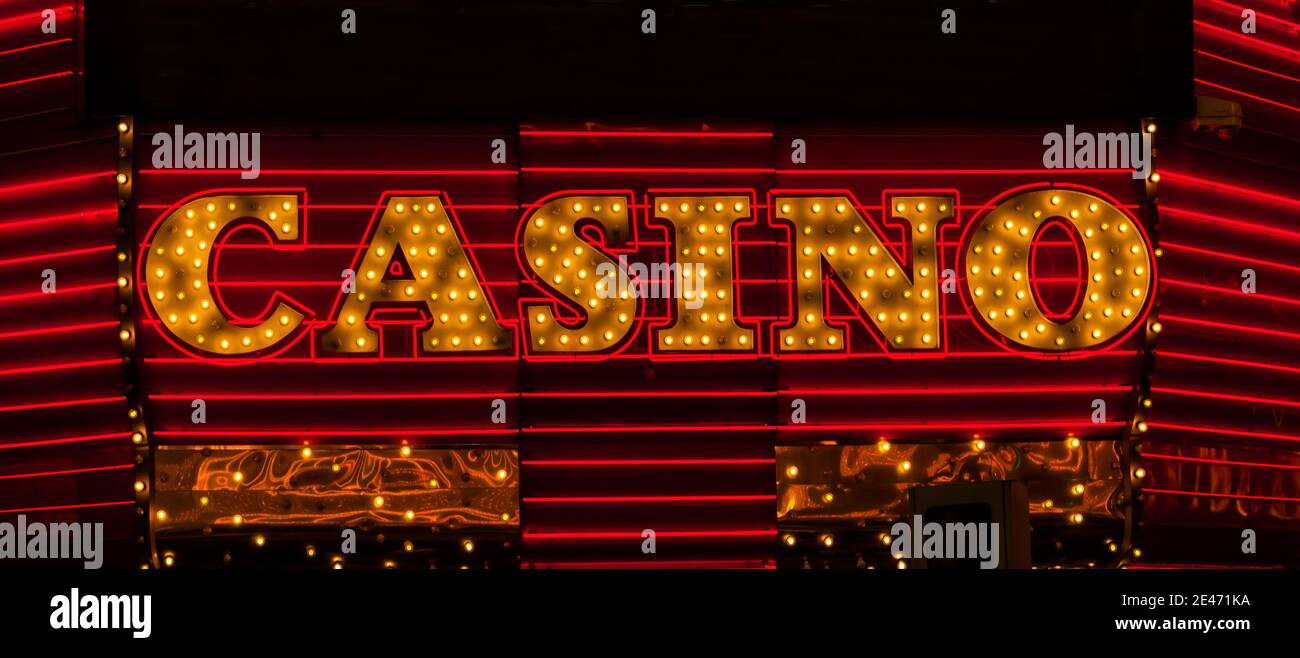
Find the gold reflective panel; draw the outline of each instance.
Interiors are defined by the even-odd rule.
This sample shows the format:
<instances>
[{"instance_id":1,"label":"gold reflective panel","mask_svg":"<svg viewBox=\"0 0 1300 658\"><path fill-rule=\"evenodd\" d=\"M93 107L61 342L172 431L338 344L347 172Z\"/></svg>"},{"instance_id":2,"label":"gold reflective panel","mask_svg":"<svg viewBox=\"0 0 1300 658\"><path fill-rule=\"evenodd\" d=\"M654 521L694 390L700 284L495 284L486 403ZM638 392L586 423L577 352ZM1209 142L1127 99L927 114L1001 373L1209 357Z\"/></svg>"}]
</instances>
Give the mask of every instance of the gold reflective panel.
<instances>
[{"instance_id":1,"label":"gold reflective panel","mask_svg":"<svg viewBox=\"0 0 1300 658\"><path fill-rule=\"evenodd\" d=\"M210 446L202 449L180 446L163 446L157 449L152 507L166 513L154 516L153 527L156 532L176 533L256 525L295 526L353 526L367 522L382 525L430 525L451 528L518 526L518 456L515 450L494 448L462 449L409 448L404 446L323 446L306 449L294 446Z\"/></svg>"},{"instance_id":2,"label":"gold reflective panel","mask_svg":"<svg viewBox=\"0 0 1300 658\"><path fill-rule=\"evenodd\" d=\"M981 322L1016 344L1047 351L1065 351L1095 347L1125 333L1143 317L1152 288L1152 262L1146 239L1132 218L1103 198L1085 192L1068 189L1045 189L1020 193L998 204L972 231L964 256L967 291ZM1035 238L1050 222L1063 224L1081 243L1080 258L1087 276L1081 304L1072 317L1058 323L1045 315L1031 280L1031 264Z\"/></svg>"},{"instance_id":3,"label":"gold reflective panel","mask_svg":"<svg viewBox=\"0 0 1300 658\"><path fill-rule=\"evenodd\" d=\"M1068 520L1073 514L1083 514L1090 520L1123 518L1124 510L1118 496L1122 491L1124 471L1120 468L1116 441L1087 440L1076 445L1063 441L994 443L978 446L974 443L946 443L776 446L777 520L782 531L817 522L831 528L859 521L893 521L910 515L907 490L912 487L983 481L1018 480L1028 488L1030 514L1037 519L1050 518Z\"/></svg>"}]
</instances>

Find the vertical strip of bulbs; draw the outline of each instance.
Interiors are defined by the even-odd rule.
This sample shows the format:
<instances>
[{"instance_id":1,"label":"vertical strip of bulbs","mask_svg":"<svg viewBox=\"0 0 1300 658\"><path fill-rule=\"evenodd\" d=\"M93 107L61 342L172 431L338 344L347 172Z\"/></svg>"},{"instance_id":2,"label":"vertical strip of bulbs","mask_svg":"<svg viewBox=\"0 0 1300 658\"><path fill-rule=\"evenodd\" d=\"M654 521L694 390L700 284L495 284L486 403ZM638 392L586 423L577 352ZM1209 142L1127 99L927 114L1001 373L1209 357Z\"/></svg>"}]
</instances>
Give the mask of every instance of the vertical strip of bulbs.
<instances>
[{"instance_id":1,"label":"vertical strip of bulbs","mask_svg":"<svg viewBox=\"0 0 1300 658\"><path fill-rule=\"evenodd\" d=\"M1125 565L1141 557L1140 538L1144 521L1141 488L1146 473L1141 461L1142 441L1147 431L1146 412L1151 406L1151 377L1155 364L1157 339L1162 329L1159 319L1158 279L1152 293L1151 304L1144 327L1142 357L1136 389L1136 400L1131 421L1127 426L1122 441L1122 456L1121 463L1125 476L1123 492L1127 509L1123 540L1118 557L1118 565ZM1157 125L1154 119L1144 119L1141 131L1151 139L1150 172L1144 183L1147 233L1150 237L1157 264L1163 253L1159 246L1158 217L1158 185L1160 178L1156 165L1156 152L1154 142Z\"/></svg>"},{"instance_id":2,"label":"vertical strip of bulbs","mask_svg":"<svg viewBox=\"0 0 1300 658\"><path fill-rule=\"evenodd\" d=\"M117 239L119 337L121 344L124 382L128 420L133 452L133 480L137 517L135 538L139 548L140 568L152 568L158 566L152 540L150 502L152 490L152 459L149 436L145 422L139 379L137 350L138 334L133 312L136 298L133 188L134 184L133 147L135 127L132 117L122 117L117 125L118 142L116 179L118 215Z\"/></svg>"}]
</instances>

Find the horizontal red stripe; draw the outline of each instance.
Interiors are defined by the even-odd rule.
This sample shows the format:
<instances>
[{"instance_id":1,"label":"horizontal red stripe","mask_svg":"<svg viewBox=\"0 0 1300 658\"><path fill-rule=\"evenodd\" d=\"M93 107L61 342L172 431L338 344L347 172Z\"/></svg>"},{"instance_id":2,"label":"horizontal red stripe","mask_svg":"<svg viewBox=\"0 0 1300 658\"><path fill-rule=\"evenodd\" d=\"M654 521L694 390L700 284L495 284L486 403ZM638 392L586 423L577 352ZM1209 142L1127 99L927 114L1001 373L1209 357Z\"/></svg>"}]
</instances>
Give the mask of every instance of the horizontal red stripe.
<instances>
[{"instance_id":1,"label":"horizontal red stripe","mask_svg":"<svg viewBox=\"0 0 1300 658\"><path fill-rule=\"evenodd\" d=\"M652 496L584 496L562 497L525 497L521 500L526 503L613 503L682 503L705 502L733 502L772 501L776 500L776 495L755 494L757 495L674 495Z\"/></svg>"},{"instance_id":2,"label":"horizontal red stripe","mask_svg":"<svg viewBox=\"0 0 1300 658\"><path fill-rule=\"evenodd\" d=\"M58 186L116 175L116 171L101 171L97 172L24 183L0 187L0 194L19 192Z\"/></svg>"},{"instance_id":3,"label":"horizontal red stripe","mask_svg":"<svg viewBox=\"0 0 1300 658\"><path fill-rule=\"evenodd\" d=\"M596 540L605 539L642 539L642 531L573 531L571 532L525 532L523 536L525 540L582 539ZM729 538L752 537L773 537L777 534L775 529L754 529L750 530L709 530L687 531L656 531L656 538Z\"/></svg>"},{"instance_id":4,"label":"horizontal red stripe","mask_svg":"<svg viewBox=\"0 0 1300 658\"><path fill-rule=\"evenodd\" d=\"M7 412L39 410L75 406L83 406L121 402L125 401L125 396L92 398L31 403L0 407L0 413Z\"/></svg>"},{"instance_id":5,"label":"horizontal red stripe","mask_svg":"<svg viewBox=\"0 0 1300 658\"><path fill-rule=\"evenodd\" d=\"M110 433L53 439L35 440L10 443L0 443L0 450L33 447L38 447L88 442L113 439L128 438L133 434L129 432Z\"/></svg>"},{"instance_id":6,"label":"horizontal red stripe","mask_svg":"<svg viewBox=\"0 0 1300 658\"><path fill-rule=\"evenodd\" d=\"M111 365L120 365L122 362L120 358L110 359L92 360L22 367L0 370L0 376L19 375L73 369L96 367Z\"/></svg>"},{"instance_id":7,"label":"horizontal red stripe","mask_svg":"<svg viewBox=\"0 0 1300 658\"><path fill-rule=\"evenodd\" d=\"M1225 498L1261 501L1300 503L1300 498L1289 497L1218 493L1161 489L1143 488L1142 492L1149 493L1179 495L1198 497Z\"/></svg>"},{"instance_id":8,"label":"horizontal red stripe","mask_svg":"<svg viewBox=\"0 0 1300 658\"><path fill-rule=\"evenodd\" d=\"M0 514L8 514L32 512L68 510L98 508L116 506L134 505L136 501L130 500L125 501L116 501L93 503L83 503L20 508L0 510Z\"/></svg>"},{"instance_id":9,"label":"horizontal red stripe","mask_svg":"<svg viewBox=\"0 0 1300 658\"><path fill-rule=\"evenodd\" d=\"M1265 468L1287 470L1300 470L1300 465L1294 465L1258 462L1248 462L1217 459L1192 457L1160 453L1145 452L1141 455L1143 459L1150 458L1178 461L1228 466L1238 466L1256 468Z\"/></svg>"},{"instance_id":10,"label":"horizontal red stripe","mask_svg":"<svg viewBox=\"0 0 1300 658\"><path fill-rule=\"evenodd\" d=\"M728 132L682 131L577 131L555 130L519 130L519 136L542 137L595 137L604 138L608 137L617 138L696 138L700 139L723 138L770 138L775 135L771 132L742 131Z\"/></svg>"},{"instance_id":11,"label":"horizontal red stripe","mask_svg":"<svg viewBox=\"0 0 1300 658\"><path fill-rule=\"evenodd\" d=\"M1169 387L1152 387L1152 392L1165 393L1175 395L1180 395L1204 398L1219 399L1260 404L1266 404L1296 407L1300 407L1300 401L1275 398L1267 398L1236 394L1201 391Z\"/></svg>"},{"instance_id":12,"label":"horizontal red stripe","mask_svg":"<svg viewBox=\"0 0 1300 658\"><path fill-rule=\"evenodd\" d=\"M1289 441L1300 441L1300 436L1240 430L1227 428L1178 424L1151 421L1147 424L1151 428L1158 428L1216 434L1254 438L1275 439Z\"/></svg>"},{"instance_id":13,"label":"horizontal red stripe","mask_svg":"<svg viewBox=\"0 0 1300 658\"><path fill-rule=\"evenodd\" d=\"M0 480L36 478L45 477L67 475L80 474L127 469L133 468L134 464L122 464L118 465L71 469L15 474L7 475L0 475Z\"/></svg>"},{"instance_id":14,"label":"horizontal red stripe","mask_svg":"<svg viewBox=\"0 0 1300 658\"><path fill-rule=\"evenodd\" d=\"M728 465L768 465L775 464L775 458L740 458L730 459L726 458L712 459L667 459L563 459L541 460L522 460L522 464L528 466L555 466L578 467L615 466L692 466L701 465L705 466Z\"/></svg>"}]
</instances>

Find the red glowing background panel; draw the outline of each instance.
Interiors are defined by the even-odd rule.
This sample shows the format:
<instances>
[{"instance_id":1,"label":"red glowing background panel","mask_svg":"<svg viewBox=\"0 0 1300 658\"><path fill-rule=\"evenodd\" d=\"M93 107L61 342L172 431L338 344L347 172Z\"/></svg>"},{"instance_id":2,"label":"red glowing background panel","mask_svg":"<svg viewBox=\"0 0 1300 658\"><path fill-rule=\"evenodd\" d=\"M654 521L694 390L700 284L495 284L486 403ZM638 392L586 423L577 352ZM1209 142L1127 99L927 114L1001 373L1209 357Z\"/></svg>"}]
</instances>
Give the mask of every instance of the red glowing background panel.
<instances>
[{"instance_id":1,"label":"red glowing background panel","mask_svg":"<svg viewBox=\"0 0 1300 658\"><path fill-rule=\"evenodd\" d=\"M126 538L133 530L131 457L117 316L115 242L117 238L115 174L116 135L112 122L85 122L79 115L81 18L78 4L19 1L0 5L0 422L6 428L0 440L0 514L30 513L52 520L81 518L107 522L108 537ZM54 35L41 32L42 10L53 9L60 28ZM41 288L52 270L54 289Z\"/></svg>"},{"instance_id":2,"label":"red glowing background panel","mask_svg":"<svg viewBox=\"0 0 1300 658\"><path fill-rule=\"evenodd\" d=\"M1270 2L1257 7L1258 34L1240 34L1241 3L1201 0L1196 3L1196 93L1240 104L1243 126L1227 141L1183 130L1158 139L1161 185L1160 226L1164 256L1160 297L1164 331L1152 377L1151 429L1143 459L1151 475L1146 489L1147 515L1155 529L1211 524L1237 528L1245 521L1270 527L1292 527L1300 512L1300 429L1295 391L1300 389L1300 274L1293 259L1299 245L1300 195L1293 157L1300 140L1300 32L1294 1ZM1247 270L1253 271L1258 287L1249 295L1243 290Z\"/></svg>"},{"instance_id":3,"label":"red glowing background panel","mask_svg":"<svg viewBox=\"0 0 1300 658\"><path fill-rule=\"evenodd\" d=\"M415 443L517 443L521 448L525 563L541 566L613 560L648 526L660 533L660 559L770 565L774 534L773 444L827 441L930 440L966 442L976 433L994 439L1115 438L1128 413L1140 358L1131 340L1077 362L1031 358L999 347L974 325L959 294L945 296L946 349L938 356L886 352L835 283L825 284L831 321L846 326L850 355L772 360L754 355L650 355L644 328L627 349L604 360L520 360L512 353L418 360L401 339L409 323L385 327L385 351L369 359L316 355L306 339L261 363L218 366L182 353L159 335L156 318L143 320L140 350L154 436L165 444L201 445L233 438L257 443L343 443L360 440ZM768 225L769 190L832 190L850 195L878 225L886 194L929 189L955 196L959 217L939 236L941 268L956 267L961 232L997 197L1020 186L1067 185L1095 189L1135 216L1141 216L1142 184L1125 171L1048 173L1038 168L1042 145L1022 134L940 128L899 139L852 127L740 126L713 137L694 130L608 131L579 135L567 129L475 125L405 128L388 136L374 131L264 129L261 178L241 184L237 172L155 171L145 165L135 182L137 233L142 235L179 200L210 190L237 188L303 190L302 247L278 248L257 232L244 232L217 246L219 261L213 287L235 313L258 315L275 292L286 293L326 323L344 267L350 267L382 198L394 191L438 191L456 218L504 324L518 327L518 299L544 296L520 271L516 228L540 199L568 190L630 192L637 221L644 221L648 195L672 190L741 191L754 199L756 217L736 229L737 315L745 323L786 323L793 315L788 231ZM1078 292L1078 246L1070 239L1042 239L1036 257L1044 298L1067 309ZM630 261L668 260L667 232L652 224L639 226ZM818 168L791 165L784 146L797 134L817 156ZM645 324L664 325L672 319L666 299L642 300ZM497 136L509 140L510 162L491 165L488 144ZM796 397L810 401L812 421L791 425L788 410ZM198 429L189 422L191 399L208 401L208 423ZM509 421L504 427L489 422L490 401L507 400ZM1105 399L1113 415L1100 424L1089 423L1090 403ZM891 247L906 246L895 222L884 233ZM139 140L174 123L137 124Z\"/></svg>"}]
</instances>

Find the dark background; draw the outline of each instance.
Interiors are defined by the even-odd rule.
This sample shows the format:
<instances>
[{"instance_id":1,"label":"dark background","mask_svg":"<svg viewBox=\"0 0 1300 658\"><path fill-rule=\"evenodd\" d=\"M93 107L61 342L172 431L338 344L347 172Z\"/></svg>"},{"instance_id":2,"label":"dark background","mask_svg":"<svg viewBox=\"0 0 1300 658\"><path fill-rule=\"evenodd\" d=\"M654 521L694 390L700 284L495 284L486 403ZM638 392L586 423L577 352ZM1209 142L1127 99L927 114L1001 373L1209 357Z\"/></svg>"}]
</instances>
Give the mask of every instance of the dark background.
<instances>
[{"instance_id":1,"label":"dark background","mask_svg":"<svg viewBox=\"0 0 1300 658\"><path fill-rule=\"evenodd\" d=\"M86 4L86 80L88 108L92 114L179 115L195 118L499 119L597 117L721 117L888 119L947 118L1043 119L1187 117L1193 112L1191 3L1166 0L946 0L942 2L762 1L453 2L406 0L372 5L354 0L274 0L185 2L183 7L169 0L89 0ZM641 12L647 7L657 11L657 33L643 35ZM357 10L357 34L340 31L342 9ZM956 10L957 33L941 34L942 10Z\"/></svg>"}]
</instances>

